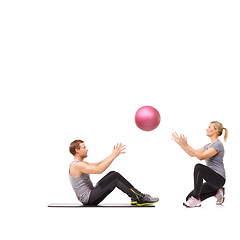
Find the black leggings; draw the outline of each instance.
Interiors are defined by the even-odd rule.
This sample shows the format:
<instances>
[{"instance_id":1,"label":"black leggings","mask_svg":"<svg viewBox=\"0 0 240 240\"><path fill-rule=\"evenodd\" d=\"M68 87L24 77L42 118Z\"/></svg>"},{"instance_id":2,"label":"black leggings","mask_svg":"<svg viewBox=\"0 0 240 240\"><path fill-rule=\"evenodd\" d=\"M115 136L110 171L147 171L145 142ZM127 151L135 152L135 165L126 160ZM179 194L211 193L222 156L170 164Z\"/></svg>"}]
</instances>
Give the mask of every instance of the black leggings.
<instances>
[{"instance_id":1,"label":"black leggings","mask_svg":"<svg viewBox=\"0 0 240 240\"><path fill-rule=\"evenodd\" d=\"M133 192L134 191L131 191L132 188L135 192L140 193L140 192L133 187L122 175L117 172L113 171L111 171L98 182L91 192L87 205L97 205L107 197L116 187L125 193L130 197L134 197L135 196Z\"/></svg>"},{"instance_id":2,"label":"black leggings","mask_svg":"<svg viewBox=\"0 0 240 240\"><path fill-rule=\"evenodd\" d=\"M196 164L194 171L194 191L190 192L186 199L187 200L192 196L202 201L212 196L216 196L217 190L223 187L225 183L225 178L224 178L219 174L210 168L204 165L200 164ZM207 182L203 183L203 181L204 180Z\"/></svg>"}]
</instances>

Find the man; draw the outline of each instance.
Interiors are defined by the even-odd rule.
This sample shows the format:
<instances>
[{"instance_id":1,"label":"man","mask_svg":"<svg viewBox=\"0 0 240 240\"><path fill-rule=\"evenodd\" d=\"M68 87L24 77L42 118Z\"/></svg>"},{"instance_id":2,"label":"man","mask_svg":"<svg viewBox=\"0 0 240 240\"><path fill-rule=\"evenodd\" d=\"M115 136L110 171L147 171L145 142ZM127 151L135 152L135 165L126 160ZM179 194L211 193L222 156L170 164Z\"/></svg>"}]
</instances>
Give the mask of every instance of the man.
<instances>
[{"instance_id":1,"label":"man","mask_svg":"<svg viewBox=\"0 0 240 240\"><path fill-rule=\"evenodd\" d=\"M74 161L70 164L69 175L70 181L74 190L79 201L85 205L97 205L111 193L116 187L122 191L130 197L132 205L142 206L155 203L160 200L157 198L153 198L149 195L143 194L135 188L121 175L117 172L111 171L100 180L94 188L90 178L90 174L101 174L110 166L114 159L120 155L120 154L124 154L125 146L120 143L116 145L113 149L112 154L103 160L97 163L90 163L83 161L87 156L88 150L85 145L84 141L80 140L75 140L70 144L69 149L70 153L74 156Z\"/></svg>"}]
</instances>

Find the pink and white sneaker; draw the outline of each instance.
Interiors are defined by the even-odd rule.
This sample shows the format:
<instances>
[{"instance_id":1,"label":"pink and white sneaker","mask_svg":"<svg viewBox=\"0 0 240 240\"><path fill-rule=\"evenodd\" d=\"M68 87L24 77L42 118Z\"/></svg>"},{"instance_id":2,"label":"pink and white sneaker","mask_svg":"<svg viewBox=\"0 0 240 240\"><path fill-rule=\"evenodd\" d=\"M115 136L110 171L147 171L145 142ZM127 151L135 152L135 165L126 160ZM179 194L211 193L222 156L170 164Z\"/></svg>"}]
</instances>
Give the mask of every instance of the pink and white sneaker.
<instances>
[{"instance_id":1,"label":"pink and white sneaker","mask_svg":"<svg viewBox=\"0 0 240 240\"><path fill-rule=\"evenodd\" d=\"M182 204L186 207L192 208L195 207L201 207L201 202L199 198L199 200L195 198L192 196L184 203Z\"/></svg>"},{"instance_id":2,"label":"pink and white sneaker","mask_svg":"<svg viewBox=\"0 0 240 240\"><path fill-rule=\"evenodd\" d=\"M218 190L215 196L217 198L216 205L222 205L223 201L224 203L225 197L225 188L222 188Z\"/></svg>"}]
</instances>

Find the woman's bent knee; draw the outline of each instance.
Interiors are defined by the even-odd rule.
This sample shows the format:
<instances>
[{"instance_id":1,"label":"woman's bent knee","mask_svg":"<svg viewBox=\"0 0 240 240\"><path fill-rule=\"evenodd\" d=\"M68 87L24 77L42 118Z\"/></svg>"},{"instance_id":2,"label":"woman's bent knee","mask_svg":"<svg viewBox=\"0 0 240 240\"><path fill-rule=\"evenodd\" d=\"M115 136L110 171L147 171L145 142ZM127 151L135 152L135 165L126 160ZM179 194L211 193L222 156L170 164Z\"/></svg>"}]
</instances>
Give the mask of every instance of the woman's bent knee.
<instances>
[{"instance_id":1,"label":"woman's bent knee","mask_svg":"<svg viewBox=\"0 0 240 240\"><path fill-rule=\"evenodd\" d=\"M201 169L203 169L201 168L205 166L203 165L198 163L197 165L196 163L194 170L197 171Z\"/></svg>"}]
</instances>

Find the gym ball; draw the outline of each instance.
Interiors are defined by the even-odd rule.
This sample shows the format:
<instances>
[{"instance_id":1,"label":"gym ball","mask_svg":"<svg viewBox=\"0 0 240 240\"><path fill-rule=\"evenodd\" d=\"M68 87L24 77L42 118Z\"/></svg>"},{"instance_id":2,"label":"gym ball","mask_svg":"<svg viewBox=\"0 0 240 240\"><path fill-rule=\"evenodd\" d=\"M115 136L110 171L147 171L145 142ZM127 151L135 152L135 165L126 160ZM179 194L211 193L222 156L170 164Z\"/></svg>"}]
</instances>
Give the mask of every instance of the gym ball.
<instances>
[{"instance_id":1,"label":"gym ball","mask_svg":"<svg viewBox=\"0 0 240 240\"><path fill-rule=\"evenodd\" d=\"M149 106L144 106L140 108L139 108L136 113L135 116L135 122L138 128L139 128L144 131L151 131L158 127L159 123L160 123L161 117L158 111L158 110L153 107Z\"/></svg>"}]
</instances>

